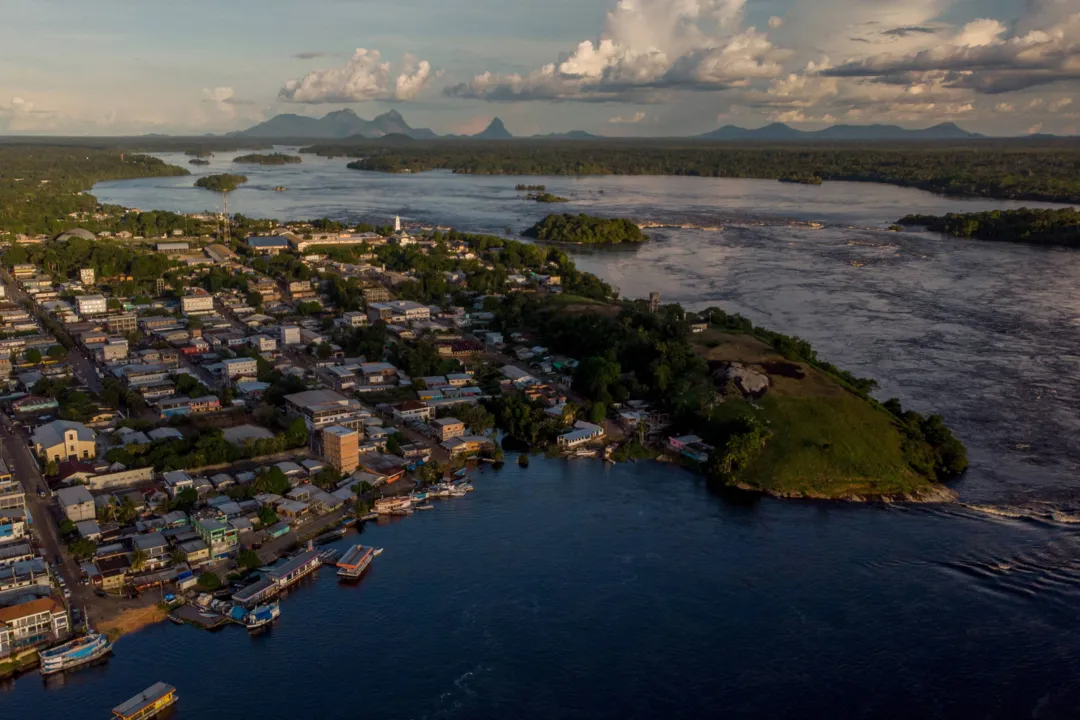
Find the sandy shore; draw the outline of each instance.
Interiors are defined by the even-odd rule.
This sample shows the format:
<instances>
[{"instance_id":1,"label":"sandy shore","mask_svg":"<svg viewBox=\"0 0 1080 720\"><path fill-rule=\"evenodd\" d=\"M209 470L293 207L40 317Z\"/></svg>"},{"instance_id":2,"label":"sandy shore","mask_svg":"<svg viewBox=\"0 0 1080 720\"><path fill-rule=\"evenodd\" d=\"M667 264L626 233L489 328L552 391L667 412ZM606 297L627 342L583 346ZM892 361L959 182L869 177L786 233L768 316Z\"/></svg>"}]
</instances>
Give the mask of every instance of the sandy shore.
<instances>
[{"instance_id":1,"label":"sandy shore","mask_svg":"<svg viewBox=\"0 0 1080 720\"><path fill-rule=\"evenodd\" d=\"M108 635L110 639L114 640L122 635L134 632L152 624L163 621L166 617L166 611L156 604L147 606L126 609L116 615L102 620L95 624L97 630Z\"/></svg>"}]
</instances>

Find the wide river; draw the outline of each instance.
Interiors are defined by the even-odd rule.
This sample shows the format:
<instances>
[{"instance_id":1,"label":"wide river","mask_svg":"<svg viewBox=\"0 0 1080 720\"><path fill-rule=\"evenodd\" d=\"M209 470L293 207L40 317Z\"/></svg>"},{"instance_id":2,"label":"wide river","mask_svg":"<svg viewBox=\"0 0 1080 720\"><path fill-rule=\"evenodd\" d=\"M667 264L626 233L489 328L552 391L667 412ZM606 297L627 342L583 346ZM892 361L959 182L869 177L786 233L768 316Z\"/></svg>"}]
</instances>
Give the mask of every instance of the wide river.
<instances>
[{"instance_id":1,"label":"wide river","mask_svg":"<svg viewBox=\"0 0 1080 720\"><path fill-rule=\"evenodd\" d=\"M542 460L477 476L477 492L402 521L367 528L365 541L387 548L358 587L339 586L329 570L292 593L275 628L258 638L234 628L211 634L168 624L121 638L110 663L47 685L31 674L0 690L0 717L101 718L118 702L160 679L179 688L178 718L441 718L812 717L1071 718L1080 706L1080 510L1076 476L1080 455L1080 254L1011 244L956 240L883 230L902 215L1019 207L1019 203L954 199L882 185L833 183L812 187L761 181L642 177L532 178L457 176L443 172L392 176L346 170L343 161L305 157L302 166L244 168L251 181L230 197L230 212L285 219L320 217L435 223L476 231L518 232L550 211L579 211L710 228L657 230L643 248L577 254L578 263L636 298L655 290L692 308L719 305L768 327L805 337L831 362L881 382L880 398L895 396L914 409L941 413L969 447L973 466L955 486L964 504L946 507L864 507L760 499L738 503L711 495L694 475L652 462L621 466ZM102 183L93 190L102 201L145 209L216 210L216 198L185 177ZM516 182L542 183L573 202L549 207L525 201L512 189ZM232 169L231 154L220 154L201 173Z\"/></svg>"}]
</instances>

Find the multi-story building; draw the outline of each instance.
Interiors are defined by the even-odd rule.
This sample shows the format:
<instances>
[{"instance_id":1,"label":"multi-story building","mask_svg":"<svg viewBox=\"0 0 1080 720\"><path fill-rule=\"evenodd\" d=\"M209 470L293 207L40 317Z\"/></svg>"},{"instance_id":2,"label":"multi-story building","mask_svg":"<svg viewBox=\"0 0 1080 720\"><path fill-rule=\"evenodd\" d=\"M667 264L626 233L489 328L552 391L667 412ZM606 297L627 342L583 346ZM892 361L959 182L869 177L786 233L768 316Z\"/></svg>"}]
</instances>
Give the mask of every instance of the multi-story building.
<instances>
[{"instance_id":1,"label":"multi-story building","mask_svg":"<svg viewBox=\"0 0 1080 720\"><path fill-rule=\"evenodd\" d=\"M238 545L238 531L231 524L215 519L200 518L195 520L194 528L201 538L210 548L210 554L212 558L221 558L230 554Z\"/></svg>"},{"instance_id":2,"label":"multi-story building","mask_svg":"<svg viewBox=\"0 0 1080 720\"><path fill-rule=\"evenodd\" d=\"M0 510L0 544L16 540L20 540L26 536L26 512L25 508L10 509Z\"/></svg>"},{"instance_id":3,"label":"multi-story building","mask_svg":"<svg viewBox=\"0 0 1080 720\"><path fill-rule=\"evenodd\" d=\"M77 311L79 315L84 316L105 315L108 311L107 300L103 295L97 294L91 295L83 295L75 297Z\"/></svg>"},{"instance_id":4,"label":"multi-story building","mask_svg":"<svg viewBox=\"0 0 1080 720\"><path fill-rule=\"evenodd\" d=\"M317 295L315 288L310 280L298 280L296 281L290 281L287 285L287 292L291 300L300 300L313 298Z\"/></svg>"},{"instance_id":5,"label":"multi-story building","mask_svg":"<svg viewBox=\"0 0 1080 720\"><path fill-rule=\"evenodd\" d=\"M361 363L358 367L359 372L363 378L364 384L369 385L397 385L399 377L398 369L393 364L382 362L374 362L372 363Z\"/></svg>"},{"instance_id":6,"label":"multi-story building","mask_svg":"<svg viewBox=\"0 0 1080 720\"><path fill-rule=\"evenodd\" d=\"M380 321L397 324L415 321L430 320L430 310L428 306L412 301L398 300L386 302L372 302L367 304L369 321L373 323Z\"/></svg>"},{"instance_id":7,"label":"multi-story building","mask_svg":"<svg viewBox=\"0 0 1080 720\"><path fill-rule=\"evenodd\" d=\"M417 420L430 421L434 418L435 408L415 400L408 400L393 407L393 416L402 421L408 421Z\"/></svg>"},{"instance_id":8,"label":"multi-story building","mask_svg":"<svg viewBox=\"0 0 1080 720\"><path fill-rule=\"evenodd\" d=\"M96 509L93 498L85 486L77 485L59 489L56 493L59 506L67 519L76 522L87 520L94 520L96 516Z\"/></svg>"},{"instance_id":9,"label":"multi-story building","mask_svg":"<svg viewBox=\"0 0 1080 720\"><path fill-rule=\"evenodd\" d=\"M112 314L106 318L106 326L110 332L120 334L128 334L126 333L137 331L138 327L138 319L135 313Z\"/></svg>"},{"instance_id":10,"label":"multi-story building","mask_svg":"<svg viewBox=\"0 0 1080 720\"><path fill-rule=\"evenodd\" d=\"M126 359L129 353L129 343L125 340L115 339L111 339L100 347L100 353L102 361L108 363L115 362Z\"/></svg>"},{"instance_id":11,"label":"multi-story building","mask_svg":"<svg viewBox=\"0 0 1080 720\"><path fill-rule=\"evenodd\" d=\"M282 346L301 344L300 328L296 326L286 326L284 325L280 327L280 342Z\"/></svg>"},{"instance_id":12,"label":"multi-story building","mask_svg":"<svg viewBox=\"0 0 1080 720\"><path fill-rule=\"evenodd\" d=\"M356 430L336 425L322 429L323 459L338 471L344 473L352 473L358 466L360 433Z\"/></svg>"},{"instance_id":13,"label":"multi-story building","mask_svg":"<svg viewBox=\"0 0 1080 720\"><path fill-rule=\"evenodd\" d=\"M260 294L265 302L280 299L280 294L278 286L276 282L269 278L260 278L257 282L249 284L250 289Z\"/></svg>"},{"instance_id":14,"label":"multi-story building","mask_svg":"<svg viewBox=\"0 0 1080 720\"><path fill-rule=\"evenodd\" d=\"M249 344L260 352L274 352L277 348L277 341L273 338L267 335L259 334L248 338Z\"/></svg>"},{"instance_id":15,"label":"multi-story building","mask_svg":"<svg viewBox=\"0 0 1080 720\"><path fill-rule=\"evenodd\" d=\"M388 289L380 285L375 285L362 288L362 294L366 303L385 302L390 301L390 294Z\"/></svg>"},{"instance_id":16,"label":"multi-story building","mask_svg":"<svg viewBox=\"0 0 1080 720\"><path fill-rule=\"evenodd\" d=\"M64 639L69 635L70 629L67 613L62 604L52 597L45 597L0 609L0 657L7 657L24 649L47 644Z\"/></svg>"},{"instance_id":17,"label":"multi-story building","mask_svg":"<svg viewBox=\"0 0 1080 720\"><path fill-rule=\"evenodd\" d=\"M315 429L338 425L355 429L363 425L364 420L370 418L370 413L357 401L343 396L331 390L311 390L286 396L286 410L290 417L304 417L309 427Z\"/></svg>"},{"instance_id":18,"label":"multi-story building","mask_svg":"<svg viewBox=\"0 0 1080 720\"><path fill-rule=\"evenodd\" d=\"M15 278L19 279L31 277L36 274L36 266L31 263L14 264L12 273Z\"/></svg>"},{"instance_id":19,"label":"multi-story building","mask_svg":"<svg viewBox=\"0 0 1080 720\"><path fill-rule=\"evenodd\" d=\"M369 323L369 319L366 313L351 311L343 314L342 318L344 326L355 328L366 327Z\"/></svg>"},{"instance_id":20,"label":"multi-story building","mask_svg":"<svg viewBox=\"0 0 1080 720\"><path fill-rule=\"evenodd\" d=\"M25 507L25 492L20 482L13 477L5 462L0 459L0 510L11 509L17 509Z\"/></svg>"},{"instance_id":21,"label":"multi-story building","mask_svg":"<svg viewBox=\"0 0 1080 720\"><path fill-rule=\"evenodd\" d=\"M257 361L253 358L239 357L223 360L222 363L226 376L230 378L243 377L256 377L258 372Z\"/></svg>"},{"instance_id":22,"label":"multi-story building","mask_svg":"<svg viewBox=\"0 0 1080 720\"><path fill-rule=\"evenodd\" d=\"M213 295L200 288L194 288L181 298L181 308L184 315L198 315L212 313L214 309Z\"/></svg>"},{"instance_id":23,"label":"multi-story building","mask_svg":"<svg viewBox=\"0 0 1080 720\"><path fill-rule=\"evenodd\" d=\"M434 420L430 426L434 435L440 442L444 442L453 438L465 435L465 426L463 422L455 418L449 418L443 418Z\"/></svg>"},{"instance_id":24,"label":"multi-story building","mask_svg":"<svg viewBox=\"0 0 1080 720\"><path fill-rule=\"evenodd\" d=\"M95 272L93 268L81 268L79 272L81 285L88 286L95 284Z\"/></svg>"}]
</instances>

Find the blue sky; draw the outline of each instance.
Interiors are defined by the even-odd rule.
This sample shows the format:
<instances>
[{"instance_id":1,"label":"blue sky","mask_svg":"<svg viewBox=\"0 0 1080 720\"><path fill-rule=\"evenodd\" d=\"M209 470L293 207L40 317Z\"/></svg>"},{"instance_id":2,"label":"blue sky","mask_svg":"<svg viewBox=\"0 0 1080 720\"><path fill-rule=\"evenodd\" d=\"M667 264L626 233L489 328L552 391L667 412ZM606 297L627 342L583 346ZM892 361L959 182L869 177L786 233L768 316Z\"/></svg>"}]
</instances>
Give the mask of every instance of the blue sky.
<instances>
[{"instance_id":1,"label":"blue sky","mask_svg":"<svg viewBox=\"0 0 1080 720\"><path fill-rule=\"evenodd\" d=\"M551 0L541 3L518 0L180 0L4 0L4 21L0 26L0 132L49 134L202 133L239 129L283 111L317 116L347 106L367 117L395 107L415 126L428 126L441 133L477 131L498 114L516 134L582 129L608 135L676 135L703 132L725 123L756 126L777 120L808 128L839 122L890 122L920 127L948 120L989 134L1080 131L1080 0Z\"/></svg>"}]
</instances>

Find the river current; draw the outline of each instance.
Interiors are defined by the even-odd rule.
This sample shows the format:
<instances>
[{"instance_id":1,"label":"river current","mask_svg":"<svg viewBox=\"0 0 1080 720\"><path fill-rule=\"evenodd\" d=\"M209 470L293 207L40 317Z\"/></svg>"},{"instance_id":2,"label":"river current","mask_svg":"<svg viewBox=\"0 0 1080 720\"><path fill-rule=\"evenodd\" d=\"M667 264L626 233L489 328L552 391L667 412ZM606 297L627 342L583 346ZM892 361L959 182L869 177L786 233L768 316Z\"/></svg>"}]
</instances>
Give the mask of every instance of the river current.
<instances>
[{"instance_id":1,"label":"river current","mask_svg":"<svg viewBox=\"0 0 1080 720\"><path fill-rule=\"evenodd\" d=\"M811 341L821 357L880 383L879 397L895 396L916 410L940 412L970 448L971 470L955 484L963 504L945 507L864 507L758 499L738 503L709 494L695 476L650 462L607 468L593 461L542 461L478 475L476 493L440 504L436 511L367 529L365 540L387 549L358 587L339 587L329 570L291 594L274 629L259 638L231 629L212 634L165 624L120 639L109 665L72 675L61 687L27 675L0 692L2 716L94 717L159 679L180 688L176 717L607 718L644 717L1074 717L1080 698L1076 617L1080 593L1078 363L1080 356L1080 262L1073 252L884 230L901 215L1020 207L1022 203L956 199L882 185L836 183L804 187L764 181L648 177L530 178L457 176L443 172L391 176L346 170L344 161L305 157L303 165L244 168L251 182L230 196L230 211L262 217L422 222L488 232L518 232L550 211L579 211L708 229L657 229L643 248L577 253L576 262L636 298L654 291L694 309L714 305ZM181 177L101 183L93 191L102 201L145 209L216 210L216 198ZM516 182L541 183L572 202L557 207L529 202L513 189ZM227 153L199 173L234 168Z\"/></svg>"}]
</instances>

